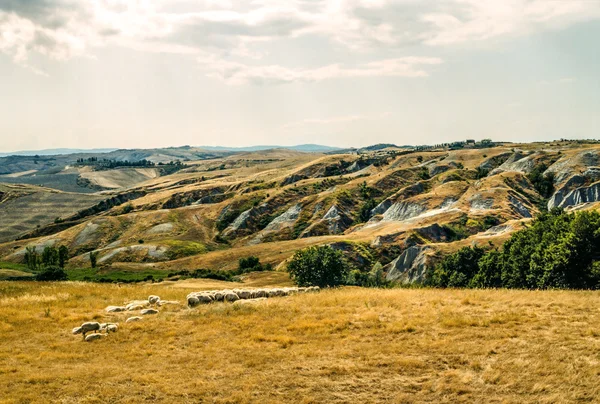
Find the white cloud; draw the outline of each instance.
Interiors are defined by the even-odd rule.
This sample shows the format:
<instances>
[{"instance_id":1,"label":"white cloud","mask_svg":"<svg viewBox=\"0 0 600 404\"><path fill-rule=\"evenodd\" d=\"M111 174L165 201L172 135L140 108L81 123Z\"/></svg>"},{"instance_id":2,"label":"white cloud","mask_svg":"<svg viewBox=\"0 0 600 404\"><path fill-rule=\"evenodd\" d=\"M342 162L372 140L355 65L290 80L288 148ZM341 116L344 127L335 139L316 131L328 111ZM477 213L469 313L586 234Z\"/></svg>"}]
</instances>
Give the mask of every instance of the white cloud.
<instances>
[{"instance_id":1,"label":"white cloud","mask_svg":"<svg viewBox=\"0 0 600 404\"><path fill-rule=\"evenodd\" d=\"M292 68L276 65L251 66L244 64L219 60L204 62L211 72L209 76L221 79L229 84L237 85L251 82L257 84L300 82L316 82L330 79L341 78L380 77L424 77L429 74L424 67L443 63L441 59L429 57L407 57L403 58L388 59L366 63L355 66L346 66L338 64L333 64L315 68Z\"/></svg>"},{"instance_id":2,"label":"white cloud","mask_svg":"<svg viewBox=\"0 0 600 404\"><path fill-rule=\"evenodd\" d=\"M109 44L146 51L195 54L209 75L220 78L231 84L258 82L318 81L336 77L359 77L382 76L423 77L429 73L421 66L436 58L421 58L410 61L402 51L404 46L421 46L431 48L422 53L430 54L442 46L462 45L563 27L582 21L600 17L600 1L578 0L559 1L543 0L220 0L89 0L0 0L0 51L10 56L16 62L27 66L30 53L37 53L59 61L91 54L94 48ZM251 63L270 53L271 45L278 41L288 41L288 53L301 52L295 39L309 37L326 47L347 49L359 67L350 67L324 62L322 67L307 69L296 66L284 67L286 55L279 53L277 61L257 67ZM377 52L390 55L388 60L369 63L364 61L381 59Z\"/></svg>"}]
</instances>

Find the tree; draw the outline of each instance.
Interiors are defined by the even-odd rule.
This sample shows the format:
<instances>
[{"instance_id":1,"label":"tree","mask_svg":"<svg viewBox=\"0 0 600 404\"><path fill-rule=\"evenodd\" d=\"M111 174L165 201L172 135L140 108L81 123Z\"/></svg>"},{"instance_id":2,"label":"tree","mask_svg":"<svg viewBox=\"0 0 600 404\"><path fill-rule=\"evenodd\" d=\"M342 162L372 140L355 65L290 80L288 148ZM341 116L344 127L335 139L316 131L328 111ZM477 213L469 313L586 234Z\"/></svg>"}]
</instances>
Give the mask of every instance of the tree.
<instances>
[{"instance_id":1,"label":"tree","mask_svg":"<svg viewBox=\"0 0 600 404\"><path fill-rule=\"evenodd\" d=\"M431 280L434 286L449 287L466 287L470 281L479 271L478 262L485 252L482 248L476 247L464 247L447 257L435 267Z\"/></svg>"},{"instance_id":2,"label":"tree","mask_svg":"<svg viewBox=\"0 0 600 404\"><path fill-rule=\"evenodd\" d=\"M42 254L42 264L46 267L58 265L59 260L59 256L58 251L55 247L50 246L46 246L43 251Z\"/></svg>"},{"instance_id":3,"label":"tree","mask_svg":"<svg viewBox=\"0 0 600 404\"><path fill-rule=\"evenodd\" d=\"M345 283L349 272L349 266L342 254L339 250L335 250L329 246L313 246L296 252L287 266L288 271L295 282L300 286L308 286L313 285L323 287L330 287L339 285Z\"/></svg>"},{"instance_id":4,"label":"tree","mask_svg":"<svg viewBox=\"0 0 600 404\"><path fill-rule=\"evenodd\" d=\"M60 268L64 268L67 261L69 252L67 247L63 245L61 245L58 250L58 256L59 266Z\"/></svg>"},{"instance_id":5,"label":"tree","mask_svg":"<svg viewBox=\"0 0 600 404\"><path fill-rule=\"evenodd\" d=\"M371 286L380 287L387 285L389 282L386 280L384 271L383 270L383 266L380 262L376 262L369 273L369 275Z\"/></svg>"},{"instance_id":6,"label":"tree","mask_svg":"<svg viewBox=\"0 0 600 404\"><path fill-rule=\"evenodd\" d=\"M96 268L97 260L99 253L98 251L91 251L89 254L90 261L91 265L92 268Z\"/></svg>"},{"instance_id":7,"label":"tree","mask_svg":"<svg viewBox=\"0 0 600 404\"><path fill-rule=\"evenodd\" d=\"M26 247L25 252L24 259L27 266L31 271L35 271L39 268L40 264L40 258L38 253L37 252L35 247Z\"/></svg>"}]
</instances>

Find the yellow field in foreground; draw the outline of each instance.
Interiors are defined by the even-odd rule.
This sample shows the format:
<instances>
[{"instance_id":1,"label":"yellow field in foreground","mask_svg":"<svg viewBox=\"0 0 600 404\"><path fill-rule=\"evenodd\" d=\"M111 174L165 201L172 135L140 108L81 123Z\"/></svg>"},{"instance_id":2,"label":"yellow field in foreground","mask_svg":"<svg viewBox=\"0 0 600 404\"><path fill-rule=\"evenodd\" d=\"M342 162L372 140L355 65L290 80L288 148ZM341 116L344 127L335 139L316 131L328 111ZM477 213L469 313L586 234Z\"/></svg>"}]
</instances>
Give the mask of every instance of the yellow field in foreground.
<instances>
[{"instance_id":1,"label":"yellow field in foreground","mask_svg":"<svg viewBox=\"0 0 600 404\"><path fill-rule=\"evenodd\" d=\"M599 402L600 396L600 292L529 291L387 290L348 288L274 299L246 305L218 303L189 310L186 306L162 308L160 314L137 323L124 324L125 315L106 315L103 307L154 294L183 302L190 289L172 285L121 286L78 283L34 283L0 282L0 402L239 402L521 402ZM73 326L91 320L120 321L120 330L101 341L86 343L69 332ZM203 286L200 282L188 285L197 290Z\"/></svg>"}]
</instances>

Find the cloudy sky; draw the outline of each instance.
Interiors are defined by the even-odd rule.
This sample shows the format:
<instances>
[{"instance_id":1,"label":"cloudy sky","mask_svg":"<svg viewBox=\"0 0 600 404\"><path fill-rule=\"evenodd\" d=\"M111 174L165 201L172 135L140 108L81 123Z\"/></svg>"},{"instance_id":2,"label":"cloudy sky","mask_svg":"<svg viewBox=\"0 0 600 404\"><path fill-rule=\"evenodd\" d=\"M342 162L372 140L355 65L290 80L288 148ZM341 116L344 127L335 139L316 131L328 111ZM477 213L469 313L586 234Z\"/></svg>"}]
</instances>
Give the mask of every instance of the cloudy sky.
<instances>
[{"instance_id":1,"label":"cloudy sky","mask_svg":"<svg viewBox=\"0 0 600 404\"><path fill-rule=\"evenodd\" d=\"M0 151L62 147L156 147L182 145L240 145L317 143L340 146L361 146L375 143L426 144L467 138L524 141L558 138L600 138L600 0L151 0L0 0Z\"/></svg>"}]
</instances>

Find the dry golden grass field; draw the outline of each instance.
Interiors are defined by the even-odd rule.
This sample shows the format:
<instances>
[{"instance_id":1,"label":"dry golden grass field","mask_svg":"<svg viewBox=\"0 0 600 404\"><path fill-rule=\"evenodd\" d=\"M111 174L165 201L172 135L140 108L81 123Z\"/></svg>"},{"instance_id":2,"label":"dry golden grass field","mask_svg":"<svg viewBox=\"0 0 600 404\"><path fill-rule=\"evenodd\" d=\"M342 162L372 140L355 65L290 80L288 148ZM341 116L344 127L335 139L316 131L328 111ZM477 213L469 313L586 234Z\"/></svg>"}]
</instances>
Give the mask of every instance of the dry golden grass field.
<instances>
[{"instance_id":1,"label":"dry golden grass field","mask_svg":"<svg viewBox=\"0 0 600 404\"><path fill-rule=\"evenodd\" d=\"M543 291L391 289L386 290L349 288L272 299L249 304L216 303L189 310L185 305L161 307L159 315L126 325L123 320L132 313L105 314L104 307L157 294L164 299L184 301L188 291L233 286L229 283L206 281L120 286L109 284L0 282L0 403L32 402L96 403L121 402L230 402L299 402L303 403L346 402L537 402L556 403L600 401L600 292ZM88 320L120 322L120 330L102 340L88 343L70 333L72 328ZM265 284L264 279L253 279L247 284Z\"/></svg>"}]
</instances>

